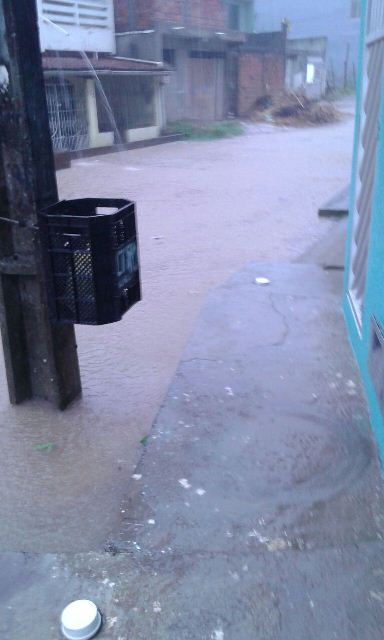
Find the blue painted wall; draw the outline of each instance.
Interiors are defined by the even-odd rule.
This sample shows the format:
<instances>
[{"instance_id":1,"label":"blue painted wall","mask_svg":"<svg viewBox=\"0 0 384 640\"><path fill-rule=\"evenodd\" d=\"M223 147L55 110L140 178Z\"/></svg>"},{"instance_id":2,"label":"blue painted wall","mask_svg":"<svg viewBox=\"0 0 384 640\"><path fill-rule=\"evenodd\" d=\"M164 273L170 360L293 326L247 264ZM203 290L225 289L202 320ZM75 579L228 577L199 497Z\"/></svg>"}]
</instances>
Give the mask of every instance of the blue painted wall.
<instances>
[{"instance_id":1,"label":"blue painted wall","mask_svg":"<svg viewBox=\"0 0 384 640\"><path fill-rule=\"evenodd\" d=\"M328 69L333 68L339 84L343 84L344 72L344 65L348 43L350 47L349 83L353 82L353 62L357 66L359 45L360 19L351 17L351 0L323 0L319 3L312 0L255 0L255 31L260 32L280 30L282 19L288 18L290 25L288 38L296 38L326 36L328 40Z\"/></svg>"},{"instance_id":2,"label":"blue painted wall","mask_svg":"<svg viewBox=\"0 0 384 640\"><path fill-rule=\"evenodd\" d=\"M371 318L374 317L384 328L384 82L381 91L382 96L380 120L380 126L378 132L378 152L375 160L376 168L369 250L367 278L361 332L359 332L348 298L348 279L353 231L353 217L350 213L347 247L344 303L344 307L349 336L359 365L369 407L372 425L379 447L382 463L384 463L384 422L370 374L368 360L372 340L371 325ZM358 163L358 147L362 105L363 62L365 22L362 18L362 32L360 45L355 138L351 191L350 210L352 212L357 179ZM363 9L365 14L366 0L363 0Z\"/></svg>"}]
</instances>

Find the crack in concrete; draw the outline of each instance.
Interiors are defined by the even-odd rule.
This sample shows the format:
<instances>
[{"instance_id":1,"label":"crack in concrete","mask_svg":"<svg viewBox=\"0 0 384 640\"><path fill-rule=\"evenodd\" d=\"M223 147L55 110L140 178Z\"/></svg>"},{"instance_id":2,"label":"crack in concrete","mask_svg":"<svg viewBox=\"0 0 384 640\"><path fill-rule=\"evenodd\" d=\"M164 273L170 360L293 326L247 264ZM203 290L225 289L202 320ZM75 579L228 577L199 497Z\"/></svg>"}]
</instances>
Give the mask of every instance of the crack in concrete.
<instances>
[{"instance_id":1,"label":"crack in concrete","mask_svg":"<svg viewBox=\"0 0 384 640\"><path fill-rule=\"evenodd\" d=\"M180 364L187 364L189 363L202 361L202 362L206 361L207 362L218 363L223 362L220 360L207 358L197 357L196 357L180 361Z\"/></svg>"},{"instance_id":2,"label":"crack in concrete","mask_svg":"<svg viewBox=\"0 0 384 640\"><path fill-rule=\"evenodd\" d=\"M328 551L345 551L353 549L360 545L369 546L378 544L383 545L383 539L379 534L375 536L362 536L358 540L354 540L322 544L313 543L298 536L275 538L277 540L284 540L286 546L269 549L264 542L248 546L244 541L244 548L240 553L238 557L244 558L249 557L268 556L276 554L290 554L299 553L310 554ZM108 541L104 547L104 554L112 556L128 556L139 563L151 559L155 563L159 561L164 562L165 559L171 559L175 561L183 560L215 558L217 557L234 558L234 548L224 549L208 549L204 550L198 549L187 552L183 550L168 550L164 553L160 550L153 550L142 548L140 552L132 548L128 548L130 543L123 541ZM236 552L240 548L236 546ZM271 537L271 542L275 539Z\"/></svg>"},{"instance_id":3,"label":"crack in concrete","mask_svg":"<svg viewBox=\"0 0 384 640\"><path fill-rule=\"evenodd\" d=\"M268 298L271 306L274 311L281 319L283 323L284 329L282 337L278 340L271 345L275 347L283 346L290 332L290 329L288 321L284 313L280 311L277 307L272 294L269 294Z\"/></svg>"}]
</instances>

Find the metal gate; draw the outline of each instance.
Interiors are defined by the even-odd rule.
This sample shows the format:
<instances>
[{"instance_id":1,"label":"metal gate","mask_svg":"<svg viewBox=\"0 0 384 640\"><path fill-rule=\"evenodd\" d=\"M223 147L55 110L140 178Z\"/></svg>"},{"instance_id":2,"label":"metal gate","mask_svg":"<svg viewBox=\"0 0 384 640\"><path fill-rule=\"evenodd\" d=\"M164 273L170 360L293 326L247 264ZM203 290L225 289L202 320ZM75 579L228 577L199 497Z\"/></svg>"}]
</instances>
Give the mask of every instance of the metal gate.
<instances>
[{"instance_id":1,"label":"metal gate","mask_svg":"<svg viewBox=\"0 0 384 640\"><path fill-rule=\"evenodd\" d=\"M358 326L361 330L367 272L367 268L376 165L378 136L383 76L384 54L384 0L368 0L367 4L365 49L363 62L362 107L360 126L357 175L353 205L353 228L349 280L349 296Z\"/></svg>"},{"instance_id":2,"label":"metal gate","mask_svg":"<svg viewBox=\"0 0 384 640\"><path fill-rule=\"evenodd\" d=\"M79 150L88 148L89 144L87 116L84 87L75 85L64 79L51 77L46 82L46 93L49 121L52 139L53 147L55 151Z\"/></svg>"}]
</instances>

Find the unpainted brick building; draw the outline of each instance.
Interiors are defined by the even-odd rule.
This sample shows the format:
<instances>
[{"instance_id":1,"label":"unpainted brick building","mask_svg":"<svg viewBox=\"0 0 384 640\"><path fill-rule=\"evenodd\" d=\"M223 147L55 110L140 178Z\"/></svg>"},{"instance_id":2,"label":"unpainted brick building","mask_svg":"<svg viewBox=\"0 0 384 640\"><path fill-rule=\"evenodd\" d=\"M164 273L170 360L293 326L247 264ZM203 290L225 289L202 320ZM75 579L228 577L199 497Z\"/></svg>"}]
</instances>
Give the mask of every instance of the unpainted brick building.
<instances>
[{"instance_id":1,"label":"unpainted brick building","mask_svg":"<svg viewBox=\"0 0 384 640\"><path fill-rule=\"evenodd\" d=\"M285 82L286 50L286 29L279 32L256 34L250 34L239 52L238 65L238 89L237 112L238 116L247 116L259 101L266 98L273 98L284 90Z\"/></svg>"},{"instance_id":2,"label":"unpainted brick building","mask_svg":"<svg viewBox=\"0 0 384 640\"><path fill-rule=\"evenodd\" d=\"M284 87L285 55L279 34L278 42L273 38L255 46L253 31L254 8L252 0L115 0L115 13L118 55L139 59L163 62L173 71L163 86L167 121L188 120L206 121L223 119L231 115L245 115L260 96Z\"/></svg>"},{"instance_id":3,"label":"unpainted brick building","mask_svg":"<svg viewBox=\"0 0 384 640\"><path fill-rule=\"evenodd\" d=\"M190 26L217 29L226 27L227 4L221 0L115 0L116 27L122 31L129 29L149 29L154 28L160 24L178 24L178 26L191 27Z\"/></svg>"}]
</instances>

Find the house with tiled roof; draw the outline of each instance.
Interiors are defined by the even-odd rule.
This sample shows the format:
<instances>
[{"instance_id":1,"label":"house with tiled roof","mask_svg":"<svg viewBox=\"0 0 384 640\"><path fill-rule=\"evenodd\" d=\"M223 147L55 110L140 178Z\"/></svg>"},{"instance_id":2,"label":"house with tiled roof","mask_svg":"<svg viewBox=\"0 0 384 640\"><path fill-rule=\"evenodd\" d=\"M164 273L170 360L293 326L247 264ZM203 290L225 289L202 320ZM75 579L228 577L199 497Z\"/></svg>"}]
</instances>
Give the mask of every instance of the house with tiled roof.
<instances>
[{"instance_id":1,"label":"house with tiled roof","mask_svg":"<svg viewBox=\"0 0 384 640\"><path fill-rule=\"evenodd\" d=\"M53 144L55 151L75 151L137 141L157 137L164 125L164 109L162 103L162 86L165 78L169 73L161 62L137 59L116 54L115 18L113 0L79 0L65 1L37 0L42 61L46 84L48 112Z\"/></svg>"}]
</instances>

